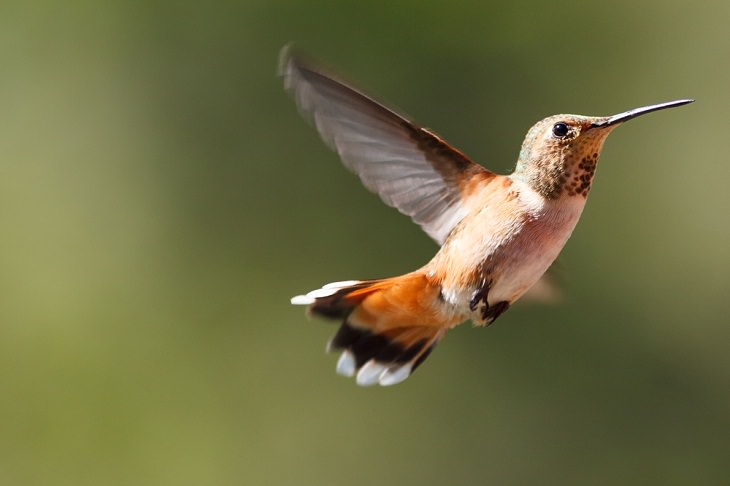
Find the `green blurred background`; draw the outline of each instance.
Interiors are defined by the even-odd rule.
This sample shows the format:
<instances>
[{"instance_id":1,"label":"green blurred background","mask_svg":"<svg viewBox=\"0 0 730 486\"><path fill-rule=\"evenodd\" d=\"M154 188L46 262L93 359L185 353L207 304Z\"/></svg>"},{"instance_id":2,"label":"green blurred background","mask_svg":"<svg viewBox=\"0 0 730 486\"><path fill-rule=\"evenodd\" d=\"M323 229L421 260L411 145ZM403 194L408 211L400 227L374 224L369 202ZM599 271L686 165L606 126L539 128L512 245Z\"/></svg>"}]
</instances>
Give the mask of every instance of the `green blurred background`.
<instances>
[{"instance_id":1,"label":"green blurred background","mask_svg":"<svg viewBox=\"0 0 730 486\"><path fill-rule=\"evenodd\" d=\"M730 190L730 167L726 147L730 106L730 5L726 2L600 2L163 2L2 2L0 16L0 485L253 484L721 484L730 477ZM588 206L560 261L566 295L560 306L517 305L490 329L457 328L409 381L390 389L362 389L334 374L335 357L322 352L334 326L307 318L288 298L332 280L389 276L421 266L437 249L421 230L361 187L297 114L275 73L278 50L290 40L433 129L485 166L502 173L511 171L524 133L537 119L559 112L606 115L650 103L694 96L696 104L643 117L617 130L607 142Z\"/></svg>"}]
</instances>

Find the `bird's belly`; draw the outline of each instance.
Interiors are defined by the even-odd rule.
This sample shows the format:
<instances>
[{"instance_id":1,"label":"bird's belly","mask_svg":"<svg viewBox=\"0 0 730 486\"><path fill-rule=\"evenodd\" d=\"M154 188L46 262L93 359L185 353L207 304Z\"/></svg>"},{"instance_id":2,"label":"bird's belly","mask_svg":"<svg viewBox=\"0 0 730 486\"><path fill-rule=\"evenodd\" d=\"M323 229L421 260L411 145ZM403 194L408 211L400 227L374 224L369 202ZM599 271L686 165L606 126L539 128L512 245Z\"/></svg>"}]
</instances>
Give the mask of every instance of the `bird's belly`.
<instances>
[{"instance_id":1,"label":"bird's belly","mask_svg":"<svg viewBox=\"0 0 730 486\"><path fill-rule=\"evenodd\" d=\"M565 242L550 242L550 244L540 244L539 240L527 239L527 241L516 243L513 249L505 248L503 255L496 258L497 263L492 267L490 279L490 288L488 299L490 305L504 301L511 303L516 301L531 287L537 282L555 260L563 246Z\"/></svg>"},{"instance_id":2,"label":"bird's belly","mask_svg":"<svg viewBox=\"0 0 730 486\"><path fill-rule=\"evenodd\" d=\"M480 238L467 234L457 238L446 249L451 256L445 259L451 263L450 270L443 280L442 293L446 301L460 311L470 314L475 322L480 322L479 313L473 311L472 299L486 288L487 305L492 306L501 302L513 303L535 284L555 260L573 231L582 210L582 205L563 207L558 211L547 212L536 218L528 218L498 238L486 236Z\"/></svg>"}]
</instances>

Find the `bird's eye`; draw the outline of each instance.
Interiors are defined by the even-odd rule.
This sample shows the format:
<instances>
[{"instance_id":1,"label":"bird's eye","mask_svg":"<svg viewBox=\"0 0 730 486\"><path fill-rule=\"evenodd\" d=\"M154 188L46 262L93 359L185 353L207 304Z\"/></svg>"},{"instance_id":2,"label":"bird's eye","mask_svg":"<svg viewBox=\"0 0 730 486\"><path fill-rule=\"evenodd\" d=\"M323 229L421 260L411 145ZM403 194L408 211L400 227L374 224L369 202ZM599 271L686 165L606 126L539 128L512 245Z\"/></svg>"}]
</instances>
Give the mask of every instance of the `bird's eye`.
<instances>
[{"instance_id":1,"label":"bird's eye","mask_svg":"<svg viewBox=\"0 0 730 486\"><path fill-rule=\"evenodd\" d=\"M557 122L553 127L552 132L554 136L558 138L562 138L566 136L569 132L569 128L567 124L562 122Z\"/></svg>"}]
</instances>

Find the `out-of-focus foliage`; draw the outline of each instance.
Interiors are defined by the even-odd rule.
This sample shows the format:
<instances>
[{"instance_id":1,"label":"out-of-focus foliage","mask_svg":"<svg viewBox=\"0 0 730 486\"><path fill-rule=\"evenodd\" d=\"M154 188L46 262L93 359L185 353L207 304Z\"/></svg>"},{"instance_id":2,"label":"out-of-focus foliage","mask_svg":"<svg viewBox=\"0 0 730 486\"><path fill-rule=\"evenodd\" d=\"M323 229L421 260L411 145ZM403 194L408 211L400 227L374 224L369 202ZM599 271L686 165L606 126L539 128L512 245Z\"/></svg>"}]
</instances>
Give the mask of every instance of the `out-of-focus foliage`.
<instances>
[{"instance_id":1,"label":"out-of-focus foliage","mask_svg":"<svg viewBox=\"0 0 730 486\"><path fill-rule=\"evenodd\" d=\"M718 484L730 477L730 325L730 200L727 143L730 72L727 2L227 2L8 2L0 8L0 483L9 485L186 484ZM417 268L435 252L434 244L415 226L363 189L300 118L275 75L278 50L290 40L324 60L353 81L395 104L493 170L511 171L523 134L538 118L559 112L604 115L655 102L694 96L696 104L643 117L617 130L608 140L587 209L562 258L566 300L558 306L518 305L488 329L456 328L412 379L392 389L361 389L334 374L335 358L322 352L333 325L308 320L287 299L331 280L387 276Z\"/></svg>"}]
</instances>

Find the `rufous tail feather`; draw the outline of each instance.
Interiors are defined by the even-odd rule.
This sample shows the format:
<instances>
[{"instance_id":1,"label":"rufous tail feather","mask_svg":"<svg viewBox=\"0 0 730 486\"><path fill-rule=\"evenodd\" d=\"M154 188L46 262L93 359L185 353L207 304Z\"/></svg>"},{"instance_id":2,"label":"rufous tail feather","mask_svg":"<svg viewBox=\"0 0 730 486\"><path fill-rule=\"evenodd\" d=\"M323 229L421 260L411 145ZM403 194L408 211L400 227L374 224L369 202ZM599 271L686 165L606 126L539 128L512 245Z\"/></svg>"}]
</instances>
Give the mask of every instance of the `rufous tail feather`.
<instances>
[{"instance_id":1,"label":"rufous tail feather","mask_svg":"<svg viewBox=\"0 0 730 486\"><path fill-rule=\"evenodd\" d=\"M423 273L416 272L399 277L377 280L333 282L306 294L293 297L290 302L299 305L308 305L308 313L332 319L343 319L340 328L328 344L327 351L342 351L336 369L338 374L349 377L355 376L358 384L364 386L378 384L385 386L398 383L406 379L426 358L445 333L447 329L456 323L446 319L434 305L438 300L439 286L435 284Z\"/></svg>"}]
</instances>

